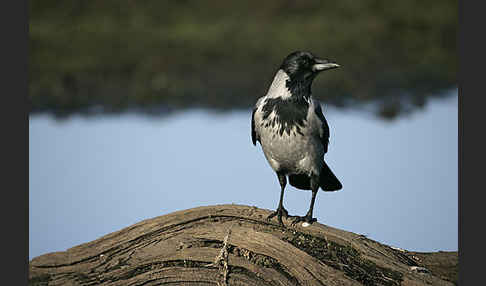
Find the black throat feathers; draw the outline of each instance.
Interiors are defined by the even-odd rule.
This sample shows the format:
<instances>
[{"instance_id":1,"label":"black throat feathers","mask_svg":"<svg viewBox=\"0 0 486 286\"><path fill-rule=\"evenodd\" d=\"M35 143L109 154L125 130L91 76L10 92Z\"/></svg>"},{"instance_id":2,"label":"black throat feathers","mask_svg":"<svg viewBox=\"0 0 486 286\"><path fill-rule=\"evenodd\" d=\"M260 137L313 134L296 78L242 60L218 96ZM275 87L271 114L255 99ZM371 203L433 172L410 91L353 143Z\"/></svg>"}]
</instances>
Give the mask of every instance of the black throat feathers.
<instances>
[{"instance_id":1,"label":"black throat feathers","mask_svg":"<svg viewBox=\"0 0 486 286\"><path fill-rule=\"evenodd\" d=\"M301 75L291 77L291 78L287 79L285 84L287 89L289 90L293 98L299 98L301 97L308 100L311 94L311 87L314 77L312 74L301 74Z\"/></svg>"}]
</instances>

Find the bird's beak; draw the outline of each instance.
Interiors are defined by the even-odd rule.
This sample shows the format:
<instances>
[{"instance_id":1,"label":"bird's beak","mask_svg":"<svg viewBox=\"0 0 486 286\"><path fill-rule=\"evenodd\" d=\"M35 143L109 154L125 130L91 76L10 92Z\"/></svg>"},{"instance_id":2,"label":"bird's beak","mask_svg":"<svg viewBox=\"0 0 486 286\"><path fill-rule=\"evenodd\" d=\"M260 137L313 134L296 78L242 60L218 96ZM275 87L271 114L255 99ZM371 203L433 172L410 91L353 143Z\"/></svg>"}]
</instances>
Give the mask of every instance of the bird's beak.
<instances>
[{"instance_id":1,"label":"bird's beak","mask_svg":"<svg viewBox=\"0 0 486 286\"><path fill-rule=\"evenodd\" d=\"M336 63L330 62L329 60L323 59L315 59L315 64L312 66L312 70L315 72L323 71L324 70L332 69L340 67L341 66Z\"/></svg>"}]
</instances>

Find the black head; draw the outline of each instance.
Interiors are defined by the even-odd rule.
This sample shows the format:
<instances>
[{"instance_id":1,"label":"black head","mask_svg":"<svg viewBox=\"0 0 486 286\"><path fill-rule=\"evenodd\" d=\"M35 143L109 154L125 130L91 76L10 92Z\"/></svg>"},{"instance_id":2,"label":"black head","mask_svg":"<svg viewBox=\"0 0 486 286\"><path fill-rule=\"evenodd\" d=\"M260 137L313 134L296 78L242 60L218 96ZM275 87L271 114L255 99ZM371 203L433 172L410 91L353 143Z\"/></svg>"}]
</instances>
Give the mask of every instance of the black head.
<instances>
[{"instance_id":1,"label":"black head","mask_svg":"<svg viewBox=\"0 0 486 286\"><path fill-rule=\"evenodd\" d=\"M290 78L286 84L290 91L295 95L300 95L306 96L306 94L310 94L310 87L314 78L322 71L337 68L339 67L339 65L327 59L322 59L318 58L311 53L310 52L296 51L287 56L280 67Z\"/></svg>"},{"instance_id":2,"label":"black head","mask_svg":"<svg viewBox=\"0 0 486 286\"><path fill-rule=\"evenodd\" d=\"M297 51L288 55L284 60L280 68L286 72L291 79L296 79L298 78L303 79L309 77L314 77L320 72L326 70L333 69L339 67L339 65L327 59L321 59L316 57L310 52Z\"/></svg>"}]
</instances>

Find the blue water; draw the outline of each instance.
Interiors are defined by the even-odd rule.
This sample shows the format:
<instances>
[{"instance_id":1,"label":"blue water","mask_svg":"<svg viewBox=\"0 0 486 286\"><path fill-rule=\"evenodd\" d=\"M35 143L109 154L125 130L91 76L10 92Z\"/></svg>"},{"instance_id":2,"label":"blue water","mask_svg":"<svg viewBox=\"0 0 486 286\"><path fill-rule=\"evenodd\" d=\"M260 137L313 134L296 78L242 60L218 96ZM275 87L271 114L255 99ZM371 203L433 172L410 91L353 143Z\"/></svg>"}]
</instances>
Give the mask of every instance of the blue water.
<instances>
[{"instance_id":1,"label":"blue water","mask_svg":"<svg viewBox=\"0 0 486 286\"><path fill-rule=\"evenodd\" d=\"M250 134L251 110L217 114L202 110L192 110L161 118L153 118L135 114L86 118L76 116L63 121L57 121L47 115L34 115L29 118L29 259L48 252L61 251L118 230L140 221L179 210L208 205L235 203L275 210L280 192L277 177L265 160L259 145L252 146ZM343 184L342 191L330 193L318 192L314 213L320 223L366 235L370 238L392 246L418 251L458 250L458 154L457 89L453 95L444 99L433 99L421 110L392 122L386 122L361 112L338 110L324 106L323 109L331 129L330 145L326 160ZM310 192L298 190L288 185L284 204L291 214L305 215L309 205Z\"/></svg>"}]
</instances>

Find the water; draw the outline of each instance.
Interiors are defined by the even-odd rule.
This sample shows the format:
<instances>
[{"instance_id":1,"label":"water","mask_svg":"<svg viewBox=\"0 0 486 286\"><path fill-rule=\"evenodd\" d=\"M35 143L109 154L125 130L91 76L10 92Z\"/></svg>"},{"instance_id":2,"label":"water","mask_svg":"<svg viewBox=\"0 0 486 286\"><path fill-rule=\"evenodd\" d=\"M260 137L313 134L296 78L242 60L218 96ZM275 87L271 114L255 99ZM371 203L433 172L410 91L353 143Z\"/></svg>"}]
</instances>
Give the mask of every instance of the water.
<instances>
[{"instance_id":1,"label":"water","mask_svg":"<svg viewBox=\"0 0 486 286\"><path fill-rule=\"evenodd\" d=\"M234 203L273 209L277 206L280 191L277 178L265 160L260 146L252 146L250 132L251 110L219 114L215 114L202 110L192 110L161 118L152 118L135 114L89 118L75 117L59 122L47 115L31 116L29 122L29 259L52 251L62 251L149 218L199 206ZM392 122L386 122L359 112L323 108L331 129L330 145L326 160L345 187L339 192L330 193L318 192L314 213L320 223L366 235L372 239L394 246L417 251L458 250L458 209L457 205L458 157L457 90L453 90L454 96L429 101L424 110ZM305 215L309 205L311 192L296 190L288 184L284 204L291 214Z\"/></svg>"}]
</instances>

